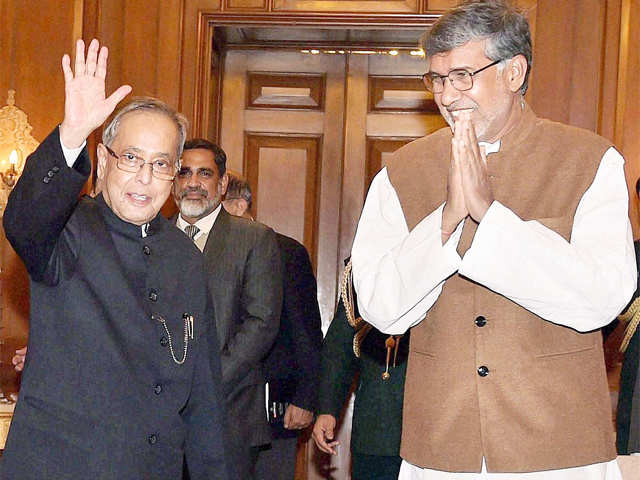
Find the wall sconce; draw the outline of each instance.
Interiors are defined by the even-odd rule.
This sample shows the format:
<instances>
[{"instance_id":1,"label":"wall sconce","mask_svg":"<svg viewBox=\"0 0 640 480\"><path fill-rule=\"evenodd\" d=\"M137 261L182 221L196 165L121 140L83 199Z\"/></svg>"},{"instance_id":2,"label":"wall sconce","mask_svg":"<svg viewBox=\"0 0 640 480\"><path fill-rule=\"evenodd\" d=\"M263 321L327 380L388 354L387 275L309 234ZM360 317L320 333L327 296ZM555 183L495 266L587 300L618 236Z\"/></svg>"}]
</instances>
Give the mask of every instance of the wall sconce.
<instances>
[{"instance_id":1,"label":"wall sconce","mask_svg":"<svg viewBox=\"0 0 640 480\"><path fill-rule=\"evenodd\" d=\"M38 143L31 135L32 126L28 122L27 114L15 105L15 90L8 90L7 105L0 109L0 217L3 212L7 201L8 195L22 172L25 158L37 148Z\"/></svg>"}]
</instances>

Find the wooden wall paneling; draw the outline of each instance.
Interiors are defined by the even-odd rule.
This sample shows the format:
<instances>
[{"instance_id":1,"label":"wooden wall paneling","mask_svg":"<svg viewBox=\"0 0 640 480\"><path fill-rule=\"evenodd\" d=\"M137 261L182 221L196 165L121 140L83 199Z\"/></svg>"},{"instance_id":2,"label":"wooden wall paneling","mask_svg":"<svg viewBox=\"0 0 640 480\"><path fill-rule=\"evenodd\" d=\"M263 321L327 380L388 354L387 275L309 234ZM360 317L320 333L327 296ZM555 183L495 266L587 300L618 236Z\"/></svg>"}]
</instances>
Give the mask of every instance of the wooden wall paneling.
<instances>
[{"instance_id":1,"label":"wooden wall paneling","mask_svg":"<svg viewBox=\"0 0 640 480\"><path fill-rule=\"evenodd\" d=\"M183 0L182 41L180 75L179 89L180 101L179 108L188 118L192 127L192 135L197 136L207 131L206 127L201 126L202 117L197 120L196 115L200 102L206 102L207 98L202 96L203 78L211 60L205 56L207 49L205 42L209 41L211 35L209 23L206 15L212 13L219 12L221 8L221 0Z\"/></svg>"},{"instance_id":2,"label":"wooden wall paneling","mask_svg":"<svg viewBox=\"0 0 640 480\"><path fill-rule=\"evenodd\" d=\"M248 109L287 109L310 110L324 110L324 94L325 86L324 75L320 74L292 73L279 72L275 73L248 72L247 98L246 103Z\"/></svg>"},{"instance_id":3,"label":"wooden wall paneling","mask_svg":"<svg viewBox=\"0 0 640 480\"><path fill-rule=\"evenodd\" d=\"M226 54L223 88L220 145L227 154L227 167L238 172L243 172L243 159L245 120L244 121L245 107L246 76L247 66L247 53L243 51L231 51Z\"/></svg>"},{"instance_id":4,"label":"wooden wall paneling","mask_svg":"<svg viewBox=\"0 0 640 480\"><path fill-rule=\"evenodd\" d=\"M16 105L27 113L30 123L33 127L32 135L41 142L55 125L62 120L64 111L64 82L60 62L63 53L72 53L75 6L74 2L62 2L46 1L38 3L38 8L34 9L31 3L18 0L5 0L2 7L3 11L1 22L3 29L0 33L6 51L2 53L3 66L0 78L0 106L5 106L8 88L16 89Z\"/></svg>"},{"instance_id":5,"label":"wooden wall paneling","mask_svg":"<svg viewBox=\"0 0 640 480\"><path fill-rule=\"evenodd\" d=\"M369 77L369 92L368 111L377 113L386 112L425 112L438 113L439 111L432 94L425 89L422 79L414 76L372 76Z\"/></svg>"},{"instance_id":6,"label":"wooden wall paneling","mask_svg":"<svg viewBox=\"0 0 640 480\"><path fill-rule=\"evenodd\" d=\"M401 147L419 137L394 138L378 137L367 137L367 154L365 170L364 187L366 193L375 175L386 165L386 161L391 154Z\"/></svg>"},{"instance_id":7,"label":"wooden wall paneling","mask_svg":"<svg viewBox=\"0 0 640 480\"><path fill-rule=\"evenodd\" d=\"M182 50L182 28L184 20L183 16L184 12L183 6L184 0L161 0L158 12L158 36L156 44L157 52L156 87L156 95L174 108L179 109L180 105L179 86L181 82L181 75L180 70Z\"/></svg>"},{"instance_id":8,"label":"wooden wall paneling","mask_svg":"<svg viewBox=\"0 0 640 480\"><path fill-rule=\"evenodd\" d=\"M611 141L615 141L615 131L617 98L618 66L620 54L620 36L621 8L622 0L610 0L606 2L607 9L606 12L603 55L602 67L599 112L598 133Z\"/></svg>"},{"instance_id":9,"label":"wooden wall paneling","mask_svg":"<svg viewBox=\"0 0 640 480\"><path fill-rule=\"evenodd\" d=\"M312 259L316 259L318 203L318 173L320 166L321 136L314 137L248 134L246 137L245 166L244 170L253 192L252 216L261 222L271 226L279 232L296 239L305 245Z\"/></svg>"},{"instance_id":10,"label":"wooden wall paneling","mask_svg":"<svg viewBox=\"0 0 640 480\"><path fill-rule=\"evenodd\" d=\"M342 213L340 207L342 177L343 147L344 138L343 134L345 109L345 57L338 55L334 55L320 61L326 70L325 111L324 115L321 176L318 233L318 262L316 275L318 282L318 298L323 322L323 326L328 324L335 310L337 295L337 280L342 271L339 255L339 237L336 233L340 231Z\"/></svg>"},{"instance_id":11,"label":"wooden wall paneling","mask_svg":"<svg viewBox=\"0 0 640 480\"><path fill-rule=\"evenodd\" d=\"M224 5L224 11L231 11L238 10L267 11L269 4L268 0L225 0Z\"/></svg>"},{"instance_id":12,"label":"wooden wall paneling","mask_svg":"<svg viewBox=\"0 0 640 480\"><path fill-rule=\"evenodd\" d=\"M448 10L456 6L459 2L459 0L424 0L424 11L427 12L429 11L434 12L440 12Z\"/></svg>"},{"instance_id":13,"label":"wooden wall paneling","mask_svg":"<svg viewBox=\"0 0 640 480\"><path fill-rule=\"evenodd\" d=\"M375 13L418 13L420 8L419 0L333 0L329 1L309 0L273 0L273 11L326 12L344 12Z\"/></svg>"},{"instance_id":14,"label":"wooden wall paneling","mask_svg":"<svg viewBox=\"0 0 640 480\"><path fill-rule=\"evenodd\" d=\"M407 136L419 138L445 126L447 122L438 114L406 114L402 115L386 113L384 114L371 114L367 116L367 120L366 135L373 137L402 137Z\"/></svg>"},{"instance_id":15,"label":"wooden wall paneling","mask_svg":"<svg viewBox=\"0 0 640 480\"><path fill-rule=\"evenodd\" d=\"M365 192L362 180L365 171L366 151L366 129L368 90L369 56L351 54L347 56L346 103L344 129L344 150L340 234L339 259L341 261L350 256L351 248L358 220L362 209Z\"/></svg>"},{"instance_id":16,"label":"wooden wall paneling","mask_svg":"<svg viewBox=\"0 0 640 480\"><path fill-rule=\"evenodd\" d=\"M568 0L564 3L551 0L539 0L537 4L536 23L536 41L534 47L534 60L531 78L531 90L530 101L537 114L544 117L596 131L598 122L599 85L600 81L604 25L604 9L600 0Z\"/></svg>"},{"instance_id":17,"label":"wooden wall paneling","mask_svg":"<svg viewBox=\"0 0 640 480\"><path fill-rule=\"evenodd\" d=\"M625 156L627 179L630 195L630 217L635 228L635 239L640 235L639 220L640 214L635 193L635 184L640 174L640 138L638 126L640 122L640 52L637 47L640 43L640 3L634 0L622 0L620 52L620 70L618 86L618 97L616 113L615 142Z\"/></svg>"},{"instance_id":18,"label":"wooden wall paneling","mask_svg":"<svg viewBox=\"0 0 640 480\"><path fill-rule=\"evenodd\" d=\"M225 53L216 42L215 31L212 49L211 68L209 87L209 102L210 106L209 123L207 126L207 138L215 143L219 143L221 124L221 111L220 106L222 99L222 90L224 74L224 63Z\"/></svg>"},{"instance_id":19,"label":"wooden wall paneling","mask_svg":"<svg viewBox=\"0 0 640 480\"><path fill-rule=\"evenodd\" d=\"M266 110L246 110L244 113L244 127L250 130L263 132L274 131L285 133L314 134L321 134L324 130L324 118L325 116L323 112L298 111L287 111L287 115L280 115L277 119L277 125L274 125L274 111Z\"/></svg>"}]
</instances>

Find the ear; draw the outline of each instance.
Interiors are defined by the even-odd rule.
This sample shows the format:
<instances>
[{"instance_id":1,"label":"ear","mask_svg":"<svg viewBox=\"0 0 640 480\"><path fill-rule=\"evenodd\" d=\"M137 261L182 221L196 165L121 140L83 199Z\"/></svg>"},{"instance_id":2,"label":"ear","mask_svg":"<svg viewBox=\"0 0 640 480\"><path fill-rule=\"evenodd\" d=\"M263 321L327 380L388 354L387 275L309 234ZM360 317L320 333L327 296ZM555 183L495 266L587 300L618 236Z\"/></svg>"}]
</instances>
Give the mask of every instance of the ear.
<instances>
[{"instance_id":1,"label":"ear","mask_svg":"<svg viewBox=\"0 0 640 480\"><path fill-rule=\"evenodd\" d=\"M241 212L240 216L247 216L245 215L249 213L249 206L247 201L243 198L239 199L238 200L239 208L237 209Z\"/></svg>"},{"instance_id":2,"label":"ear","mask_svg":"<svg viewBox=\"0 0 640 480\"><path fill-rule=\"evenodd\" d=\"M103 180L106 174L107 163L108 159L108 153L104 145L101 143L98 144L97 153L98 160L97 169L97 179Z\"/></svg>"},{"instance_id":3,"label":"ear","mask_svg":"<svg viewBox=\"0 0 640 480\"><path fill-rule=\"evenodd\" d=\"M515 93L521 88L525 80L527 69L527 61L523 54L519 54L509 60L508 64L505 70L506 80L509 90Z\"/></svg>"},{"instance_id":4,"label":"ear","mask_svg":"<svg viewBox=\"0 0 640 480\"><path fill-rule=\"evenodd\" d=\"M219 187L220 191L219 192L222 197L226 194L228 185L229 179L227 172L225 172L225 173L219 180Z\"/></svg>"}]
</instances>

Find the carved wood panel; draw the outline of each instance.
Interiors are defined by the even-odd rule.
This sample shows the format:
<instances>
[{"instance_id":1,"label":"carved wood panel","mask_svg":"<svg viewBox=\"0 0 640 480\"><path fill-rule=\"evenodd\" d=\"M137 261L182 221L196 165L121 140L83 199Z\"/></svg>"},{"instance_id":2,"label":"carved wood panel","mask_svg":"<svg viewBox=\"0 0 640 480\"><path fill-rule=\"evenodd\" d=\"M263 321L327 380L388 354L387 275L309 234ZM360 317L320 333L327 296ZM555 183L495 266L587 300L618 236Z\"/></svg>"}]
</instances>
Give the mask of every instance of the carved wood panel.
<instances>
[{"instance_id":1,"label":"carved wood panel","mask_svg":"<svg viewBox=\"0 0 640 480\"><path fill-rule=\"evenodd\" d=\"M312 259L316 259L318 203L318 175L320 168L320 136L307 137L303 136L269 135L247 134L245 151L244 170L251 187L253 195L252 216L283 234L294 238L305 245Z\"/></svg>"},{"instance_id":2,"label":"carved wood panel","mask_svg":"<svg viewBox=\"0 0 640 480\"><path fill-rule=\"evenodd\" d=\"M409 76L369 76L369 91L368 112L401 112L424 113L433 113L438 114L438 108L433 99L433 95L425 89L421 77Z\"/></svg>"},{"instance_id":3,"label":"carved wood panel","mask_svg":"<svg viewBox=\"0 0 640 480\"><path fill-rule=\"evenodd\" d=\"M416 137L407 137L401 138L367 137L367 154L364 184L364 191L367 192L372 180L379 171L386 165L386 161L392 153L408 143L416 139Z\"/></svg>"},{"instance_id":4,"label":"carved wood panel","mask_svg":"<svg viewBox=\"0 0 640 480\"><path fill-rule=\"evenodd\" d=\"M225 0L225 11L242 10L265 11L268 9L268 0Z\"/></svg>"},{"instance_id":5,"label":"carved wood panel","mask_svg":"<svg viewBox=\"0 0 640 480\"><path fill-rule=\"evenodd\" d=\"M276 72L278 73L248 72L246 108L313 110L324 110L324 104L325 76L321 74Z\"/></svg>"},{"instance_id":6,"label":"carved wood panel","mask_svg":"<svg viewBox=\"0 0 640 480\"><path fill-rule=\"evenodd\" d=\"M385 13L419 13L420 4L418 0L333 0L329 1L309 0L273 0L273 11L294 11L317 12L358 12L362 13L366 12Z\"/></svg>"}]
</instances>

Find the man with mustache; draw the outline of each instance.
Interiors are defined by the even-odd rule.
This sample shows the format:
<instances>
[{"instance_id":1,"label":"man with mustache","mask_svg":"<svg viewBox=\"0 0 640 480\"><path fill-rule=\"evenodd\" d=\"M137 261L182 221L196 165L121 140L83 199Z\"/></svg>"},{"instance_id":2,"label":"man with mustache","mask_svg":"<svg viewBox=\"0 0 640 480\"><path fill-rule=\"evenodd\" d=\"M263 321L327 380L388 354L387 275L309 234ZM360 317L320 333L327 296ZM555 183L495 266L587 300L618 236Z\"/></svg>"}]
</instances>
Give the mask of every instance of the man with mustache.
<instances>
[{"instance_id":1,"label":"man with mustache","mask_svg":"<svg viewBox=\"0 0 640 480\"><path fill-rule=\"evenodd\" d=\"M413 325L404 398L400 480L526 478L530 480L589 479L620 479L611 419L611 408L599 328L611 321L625 306L637 283L623 158L607 140L587 131L538 118L524 100L532 59L529 25L524 16L503 0L466 1L439 18L426 37L427 72L423 79L449 126L399 149L371 184L352 249L353 274L360 312L370 323L389 334L401 334Z\"/></svg>"},{"instance_id":2,"label":"man with mustache","mask_svg":"<svg viewBox=\"0 0 640 480\"><path fill-rule=\"evenodd\" d=\"M212 300L216 316L217 339L220 349L223 387L225 392L227 421L230 437L229 450L236 468L238 480L254 479L254 467L261 446L269 443L271 438L265 410L265 380L262 362L277 336L282 302L282 280L280 256L274 231L265 225L231 215L222 208L221 200L227 188L226 155L220 147L206 140L196 139L186 141L179 171L173 184L173 197L180 211L175 225L192 239L203 253Z\"/></svg>"}]
</instances>

